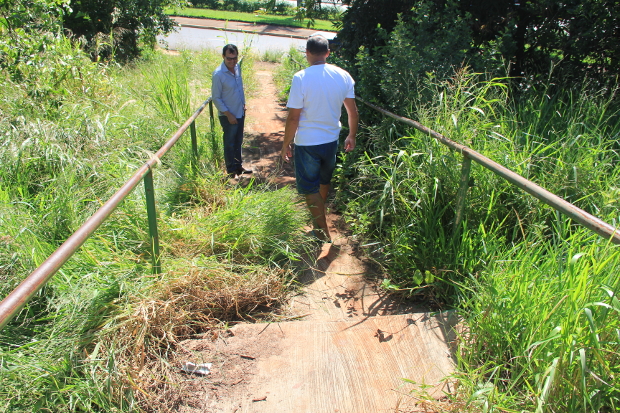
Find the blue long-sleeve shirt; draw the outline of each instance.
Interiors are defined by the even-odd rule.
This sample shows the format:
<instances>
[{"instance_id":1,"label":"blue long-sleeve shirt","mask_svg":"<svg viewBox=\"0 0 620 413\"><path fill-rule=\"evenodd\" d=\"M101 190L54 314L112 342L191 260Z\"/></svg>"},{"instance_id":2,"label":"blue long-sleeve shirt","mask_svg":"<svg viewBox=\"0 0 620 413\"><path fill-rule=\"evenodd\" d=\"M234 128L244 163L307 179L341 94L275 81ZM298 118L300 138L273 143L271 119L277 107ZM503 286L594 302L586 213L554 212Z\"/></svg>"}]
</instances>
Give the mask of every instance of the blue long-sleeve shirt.
<instances>
[{"instance_id":1,"label":"blue long-sleeve shirt","mask_svg":"<svg viewBox=\"0 0 620 413\"><path fill-rule=\"evenodd\" d=\"M213 73L212 80L212 97L215 105L219 112L219 116L224 116L223 112L228 111L233 114L236 118L242 118L244 115L245 98L241 73L241 69L239 65L235 65L235 74L231 73L223 62Z\"/></svg>"}]
</instances>

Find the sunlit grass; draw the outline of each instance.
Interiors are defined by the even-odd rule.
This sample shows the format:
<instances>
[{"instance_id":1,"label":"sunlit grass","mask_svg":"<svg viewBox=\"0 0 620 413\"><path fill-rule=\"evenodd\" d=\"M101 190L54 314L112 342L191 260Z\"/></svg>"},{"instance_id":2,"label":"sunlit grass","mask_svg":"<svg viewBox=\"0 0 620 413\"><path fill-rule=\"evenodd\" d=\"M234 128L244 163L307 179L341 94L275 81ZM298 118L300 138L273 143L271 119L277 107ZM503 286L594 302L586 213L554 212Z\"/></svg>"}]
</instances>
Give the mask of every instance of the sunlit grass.
<instances>
[{"instance_id":1,"label":"sunlit grass","mask_svg":"<svg viewBox=\"0 0 620 413\"><path fill-rule=\"evenodd\" d=\"M275 308L292 280L288 267L298 259L298 248L303 248L300 229L307 220L292 191L284 189L274 192L259 186L231 187L224 178L218 121L212 132L207 109L196 123L200 161L193 159L188 131L154 171L155 189L161 237L163 276L152 278L148 227L143 185L139 185L48 283L0 333L0 412L64 411L136 411L154 402L135 387L138 379L131 374L145 361L169 355L158 341L157 327L135 337L114 334L136 319L134 311L159 309L147 303L165 303L160 309L179 303L179 286L192 278L190 287L225 303L247 296L247 306L208 314L198 309L179 322L179 330L185 325L199 326L192 331L204 331L230 318L259 317L266 304ZM184 118L210 96L210 73L222 61L217 51L171 55L148 53L142 60L125 67L105 67L84 62L83 73L93 73L94 78L80 82L69 79L62 103L51 105L39 96L16 93L4 93L0 118L0 289L4 296L43 261L135 172L172 135ZM257 87L252 72L253 58L249 52L245 63L248 94ZM142 341L150 349L147 356L130 352ZM3 81L8 91L26 86ZM142 382L147 392L151 392L150 383Z\"/></svg>"},{"instance_id":2,"label":"sunlit grass","mask_svg":"<svg viewBox=\"0 0 620 413\"><path fill-rule=\"evenodd\" d=\"M461 346L461 363L466 369L461 376L472 394L476 393L476 387L483 383L487 390L471 402L478 405L490 404L500 409L526 409L530 411L615 411L619 406L620 394L616 386L620 353L620 338L617 333L620 326L617 273L620 268L620 251L616 248L606 247L604 242L582 230L565 239L564 243L557 245L525 243L498 251L498 256L478 277L469 279L463 287L472 292L470 298L464 303L462 312L468 327ZM477 367L485 374L468 376L469 369Z\"/></svg>"},{"instance_id":3,"label":"sunlit grass","mask_svg":"<svg viewBox=\"0 0 620 413\"><path fill-rule=\"evenodd\" d=\"M339 178L339 203L357 236L365 237L366 252L387 270L383 288L444 308L453 308L464 318L458 353L458 391L450 395L445 408L431 403L437 411L465 411L608 412L617 410L620 402L617 380L620 351L617 274L620 263L619 249L473 162L464 220L459 228L453 228L462 157L427 136L388 119L360 131L359 142L368 152L343 156L343 169ZM586 89L534 92L522 100L511 100L504 79L489 79L462 71L446 82L421 81L411 99L411 108L400 113L470 147L611 224L620 225L618 205L614 198L620 178L617 138L620 128L617 106L604 94L585 93Z\"/></svg>"}]
</instances>

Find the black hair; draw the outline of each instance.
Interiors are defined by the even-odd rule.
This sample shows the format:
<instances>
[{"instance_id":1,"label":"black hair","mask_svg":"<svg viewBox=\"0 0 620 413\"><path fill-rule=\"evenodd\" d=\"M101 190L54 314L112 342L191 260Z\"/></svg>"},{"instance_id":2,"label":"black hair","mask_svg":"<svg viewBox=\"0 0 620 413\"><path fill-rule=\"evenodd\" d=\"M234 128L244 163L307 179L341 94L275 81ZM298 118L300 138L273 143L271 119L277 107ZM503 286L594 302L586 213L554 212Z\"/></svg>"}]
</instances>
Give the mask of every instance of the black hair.
<instances>
[{"instance_id":1,"label":"black hair","mask_svg":"<svg viewBox=\"0 0 620 413\"><path fill-rule=\"evenodd\" d=\"M329 52L329 44L327 39L323 36L319 34L315 34L308 37L307 44L306 48L309 53L313 55L323 55Z\"/></svg>"},{"instance_id":2,"label":"black hair","mask_svg":"<svg viewBox=\"0 0 620 413\"><path fill-rule=\"evenodd\" d=\"M222 55L225 56L227 52L232 52L236 54L238 54L238 49L236 45L232 44L228 44L223 47Z\"/></svg>"}]
</instances>

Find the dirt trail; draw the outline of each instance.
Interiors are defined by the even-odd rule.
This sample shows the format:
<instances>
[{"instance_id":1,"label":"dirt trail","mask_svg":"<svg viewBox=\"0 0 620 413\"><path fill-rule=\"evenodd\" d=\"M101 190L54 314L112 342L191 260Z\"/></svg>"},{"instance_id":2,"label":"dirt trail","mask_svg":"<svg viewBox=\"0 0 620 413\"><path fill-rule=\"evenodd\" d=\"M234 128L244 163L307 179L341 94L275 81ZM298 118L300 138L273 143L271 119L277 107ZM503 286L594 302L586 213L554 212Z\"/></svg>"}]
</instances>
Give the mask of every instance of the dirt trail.
<instances>
[{"instance_id":1,"label":"dirt trail","mask_svg":"<svg viewBox=\"0 0 620 413\"><path fill-rule=\"evenodd\" d=\"M254 67L260 89L257 95L248 100L243 154L244 164L254 170L259 180L271 182L277 186L294 184L294 172L290 164L281 164L280 159L280 151L284 133L284 126L287 114L286 107L278 102L276 86L271 78L276 65L272 63L262 62L257 62Z\"/></svg>"},{"instance_id":2,"label":"dirt trail","mask_svg":"<svg viewBox=\"0 0 620 413\"><path fill-rule=\"evenodd\" d=\"M213 362L212 373L205 377L185 376L179 383L179 390L185 395L178 412L324 413L330 412L349 413L406 412L423 411L409 393L415 386L402 380L404 378L428 385L432 395L439 397L448 385L441 380L453 371L453 357L451 350L453 319L445 314L433 314L395 302L383 293L370 280L373 274L372 268L358 257L358 246L341 225L337 216L330 214L328 218L334 242L319 247L300 277L302 292L291 300L288 308L289 320L276 323L238 324L215 340L188 340L181 343L179 359L200 363ZM278 161L287 110L278 103L272 77L275 64L257 63L255 67L261 88L259 94L248 102L247 132L244 165L253 169L258 180L270 182L277 186L294 184L293 170L287 165L283 167Z\"/></svg>"}]
</instances>

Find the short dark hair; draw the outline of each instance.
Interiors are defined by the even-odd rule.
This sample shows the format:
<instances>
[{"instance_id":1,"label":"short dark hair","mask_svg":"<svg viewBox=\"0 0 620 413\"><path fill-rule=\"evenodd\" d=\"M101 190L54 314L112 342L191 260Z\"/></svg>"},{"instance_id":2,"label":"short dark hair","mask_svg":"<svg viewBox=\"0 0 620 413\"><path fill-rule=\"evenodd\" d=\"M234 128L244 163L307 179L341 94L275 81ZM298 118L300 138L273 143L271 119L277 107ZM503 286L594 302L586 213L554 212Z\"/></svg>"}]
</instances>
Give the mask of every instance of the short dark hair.
<instances>
[{"instance_id":1,"label":"short dark hair","mask_svg":"<svg viewBox=\"0 0 620 413\"><path fill-rule=\"evenodd\" d=\"M227 52L232 52L238 55L238 49L236 45L232 44L228 44L223 47L222 56L225 56Z\"/></svg>"},{"instance_id":2,"label":"short dark hair","mask_svg":"<svg viewBox=\"0 0 620 413\"><path fill-rule=\"evenodd\" d=\"M323 36L319 34L315 34L310 36L307 40L307 44L306 48L309 53L313 55L323 55L329 52L329 43L327 39Z\"/></svg>"}]
</instances>

